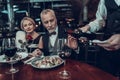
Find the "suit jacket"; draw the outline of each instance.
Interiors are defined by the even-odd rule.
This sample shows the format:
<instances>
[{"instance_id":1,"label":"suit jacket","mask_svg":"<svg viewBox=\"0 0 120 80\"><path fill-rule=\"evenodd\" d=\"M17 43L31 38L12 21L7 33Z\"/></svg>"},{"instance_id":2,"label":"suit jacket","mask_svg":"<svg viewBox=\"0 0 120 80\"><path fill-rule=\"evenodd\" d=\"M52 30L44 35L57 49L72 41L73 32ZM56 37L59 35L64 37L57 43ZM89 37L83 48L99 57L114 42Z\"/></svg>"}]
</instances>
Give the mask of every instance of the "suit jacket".
<instances>
[{"instance_id":1,"label":"suit jacket","mask_svg":"<svg viewBox=\"0 0 120 80\"><path fill-rule=\"evenodd\" d=\"M42 51L43 51L45 56L50 55L49 50L49 33L47 31L46 34L43 35L43 47ZM58 29L58 39L61 38L66 38L67 36L66 32L65 34L65 29L61 26L59 26Z\"/></svg>"},{"instance_id":2,"label":"suit jacket","mask_svg":"<svg viewBox=\"0 0 120 80\"><path fill-rule=\"evenodd\" d=\"M44 53L45 57L46 56L50 55L49 50L49 33L47 31L46 34L43 35L43 49L41 49ZM67 38L67 34L65 30L62 26L59 26L58 29L58 39L65 38ZM76 52L72 49L67 46L64 46L63 50L66 49L70 49L71 50L71 54L70 58L72 59L76 59Z\"/></svg>"}]
</instances>

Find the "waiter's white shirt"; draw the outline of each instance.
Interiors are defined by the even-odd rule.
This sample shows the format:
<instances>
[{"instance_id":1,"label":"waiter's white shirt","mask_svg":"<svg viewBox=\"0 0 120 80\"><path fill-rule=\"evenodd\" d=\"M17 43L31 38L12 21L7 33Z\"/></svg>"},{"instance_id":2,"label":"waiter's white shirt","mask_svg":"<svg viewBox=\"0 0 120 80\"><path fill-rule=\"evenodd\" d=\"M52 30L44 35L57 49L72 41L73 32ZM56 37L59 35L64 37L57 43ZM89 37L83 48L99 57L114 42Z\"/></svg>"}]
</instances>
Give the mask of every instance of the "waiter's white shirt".
<instances>
[{"instance_id":1,"label":"waiter's white shirt","mask_svg":"<svg viewBox=\"0 0 120 80\"><path fill-rule=\"evenodd\" d=\"M99 30L101 27L99 23L100 20L106 20L107 14L107 10L105 4L105 0L100 0L99 5L98 3L98 8L96 14L96 19L88 24L90 26L90 30L91 32L95 32ZM119 7L120 5L120 0L115 0L115 2Z\"/></svg>"}]
</instances>

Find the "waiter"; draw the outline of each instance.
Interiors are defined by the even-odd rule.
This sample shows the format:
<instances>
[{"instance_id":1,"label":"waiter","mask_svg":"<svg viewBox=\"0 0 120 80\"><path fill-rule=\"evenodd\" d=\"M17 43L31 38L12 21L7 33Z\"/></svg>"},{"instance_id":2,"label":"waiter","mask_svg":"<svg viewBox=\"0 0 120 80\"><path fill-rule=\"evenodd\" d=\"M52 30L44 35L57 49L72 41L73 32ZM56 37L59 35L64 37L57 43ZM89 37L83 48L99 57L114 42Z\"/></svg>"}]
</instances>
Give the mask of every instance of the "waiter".
<instances>
[{"instance_id":1,"label":"waiter","mask_svg":"<svg viewBox=\"0 0 120 80\"><path fill-rule=\"evenodd\" d=\"M103 29L104 33L105 33L104 40L108 39L106 43L104 45L102 44L97 44L102 47L101 52L98 54L99 58L99 64L98 66L104 70L114 75L115 75L117 71L118 71L120 67L120 62L119 64L120 58L120 51L119 46L115 47L113 46L118 45L120 45L119 41L120 39L120 0L100 0L96 14L96 19L88 24L81 28L78 29L80 29L84 32L90 31L93 32L100 31L98 30ZM107 44L114 44L112 47L112 45L107 46ZM113 43L113 41L119 43L117 44ZM112 37L112 41L110 37L110 35ZM114 36L114 40L113 38Z\"/></svg>"}]
</instances>

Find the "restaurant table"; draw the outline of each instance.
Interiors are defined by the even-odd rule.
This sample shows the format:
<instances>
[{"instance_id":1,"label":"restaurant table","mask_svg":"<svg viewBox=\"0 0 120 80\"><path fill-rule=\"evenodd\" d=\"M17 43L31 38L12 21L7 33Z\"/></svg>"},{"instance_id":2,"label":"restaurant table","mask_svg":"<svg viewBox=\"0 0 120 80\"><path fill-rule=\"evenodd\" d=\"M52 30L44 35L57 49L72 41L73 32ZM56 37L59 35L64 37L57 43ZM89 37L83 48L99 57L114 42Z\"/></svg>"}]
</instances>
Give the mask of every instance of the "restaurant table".
<instances>
[{"instance_id":1,"label":"restaurant table","mask_svg":"<svg viewBox=\"0 0 120 80\"><path fill-rule=\"evenodd\" d=\"M6 64L0 63L0 80L64 80L62 79L57 76L58 72L62 71L64 68L70 72L71 73L71 77L67 80L116 80L118 79L114 76L99 69L95 67L90 65L83 62L78 61L74 60L68 59L66 64L65 66L63 65L60 66L52 69L43 70L39 69L37 69L31 66L32 65L25 64L19 61L18 63L14 64L14 67L18 68L19 70L20 71L14 74L6 74L5 71L9 69L10 69L10 64Z\"/></svg>"}]
</instances>

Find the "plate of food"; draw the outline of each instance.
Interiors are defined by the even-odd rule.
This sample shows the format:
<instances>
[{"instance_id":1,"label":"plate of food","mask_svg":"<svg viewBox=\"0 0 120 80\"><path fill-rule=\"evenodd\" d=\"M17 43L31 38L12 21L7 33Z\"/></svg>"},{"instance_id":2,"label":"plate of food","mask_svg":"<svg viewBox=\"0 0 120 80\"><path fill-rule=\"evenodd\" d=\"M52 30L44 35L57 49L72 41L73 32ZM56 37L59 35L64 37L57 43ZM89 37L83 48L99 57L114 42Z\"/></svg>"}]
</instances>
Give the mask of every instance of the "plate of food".
<instances>
[{"instance_id":1,"label":"plate of food","mask_svg":"<svg viewBox=\"0 0 120 80\"><path fill-rule=\"evenodd\" d=\"M15 53L17 54L13 57L12 62L6 55L2 54L4 55L0 55L0 63L5 63L16 62L21 60L27 57L28 55L28 53L22 52L18 53Z\"/></svg>"},{"instance_id":2,"label":"plate of food","mask_svg":"<svg viewBox=\"0 0 120 80\"><path fill-rule=\"evenodd\" d=\"M63 61L59 56L55 55L53 56L48 56L41 58L37 58L33 60L32 60L31 64L34 68L43 69L51 69L59 66L63 64L64 63L64 59Z\"/></svg>"}]
</instances>

